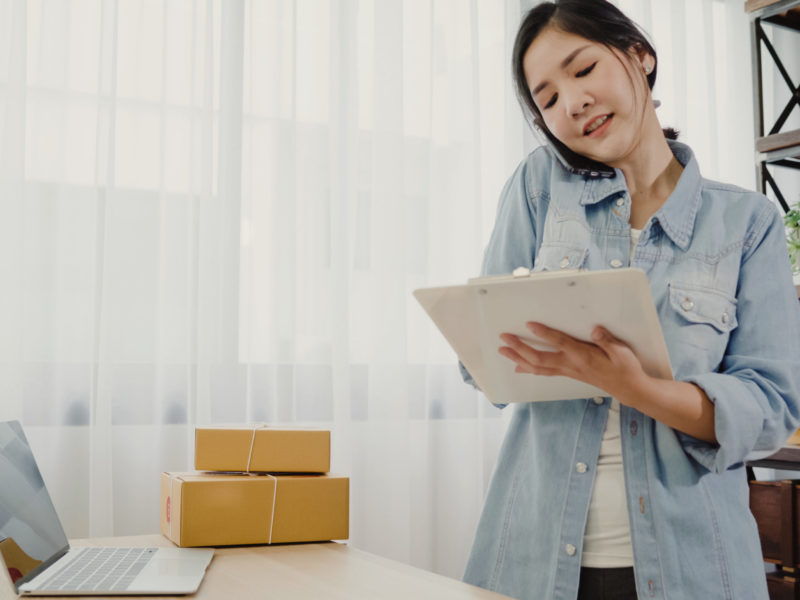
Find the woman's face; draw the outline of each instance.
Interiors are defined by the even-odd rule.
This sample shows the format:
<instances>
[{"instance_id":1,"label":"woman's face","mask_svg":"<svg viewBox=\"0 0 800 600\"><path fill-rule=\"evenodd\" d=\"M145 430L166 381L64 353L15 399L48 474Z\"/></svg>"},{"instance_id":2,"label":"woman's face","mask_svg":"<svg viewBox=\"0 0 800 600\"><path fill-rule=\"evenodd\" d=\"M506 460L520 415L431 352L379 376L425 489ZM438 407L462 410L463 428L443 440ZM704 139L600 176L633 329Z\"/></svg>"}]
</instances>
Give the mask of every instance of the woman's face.
<instances>
[{"instance_id":1,"label":"woman's face","mask_svg":"<svg viewBox=\"0 0 800 600\"><path fill-rule=\"evenodd\" d=\"M576 35L546 27L537 37L527 50L522 62L528 87L548 129L571 150L587 157L612 166L622 163L639 145L643 122L644 100L649 94L644 68L653 66L654 58L648 54L626 54Z\"/></svg>"}]
</instances>

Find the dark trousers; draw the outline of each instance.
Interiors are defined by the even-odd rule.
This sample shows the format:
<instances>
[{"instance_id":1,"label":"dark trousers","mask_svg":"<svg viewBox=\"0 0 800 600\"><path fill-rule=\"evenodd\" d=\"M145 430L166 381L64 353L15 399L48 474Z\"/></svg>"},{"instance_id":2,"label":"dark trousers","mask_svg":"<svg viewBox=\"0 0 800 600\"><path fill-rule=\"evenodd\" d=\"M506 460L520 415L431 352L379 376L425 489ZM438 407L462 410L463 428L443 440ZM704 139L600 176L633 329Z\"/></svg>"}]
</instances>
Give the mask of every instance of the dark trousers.
<instances>
[{"instance_id":1,"label":"dark trousers","mask_svg":"<svg viewBox=\"0 0 800 600\"><path fill-rule=\"evenodd\" d=\"M582 567L578 595L578 600L637 600L634 572L632 567L603 569Z\"/></svg>"}]
</instances>

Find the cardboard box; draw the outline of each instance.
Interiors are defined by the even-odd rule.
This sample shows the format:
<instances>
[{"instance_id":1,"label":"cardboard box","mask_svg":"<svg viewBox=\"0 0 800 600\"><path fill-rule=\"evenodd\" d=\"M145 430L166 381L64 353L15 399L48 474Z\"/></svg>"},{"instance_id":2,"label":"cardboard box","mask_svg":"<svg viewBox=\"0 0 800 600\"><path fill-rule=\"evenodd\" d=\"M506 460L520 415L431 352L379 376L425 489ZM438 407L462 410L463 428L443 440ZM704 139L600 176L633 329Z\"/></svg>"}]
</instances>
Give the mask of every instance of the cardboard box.
<instances>
[{"instance_id":1,"label":"cardboard box","mask_svg":"<svg viewBox=\"0 0 800 600\"><path fill-rule=\"evenodd\" d=\"M248 458L250 472L291 473L327 473L330 469L330 430L270 427L243 427L198 427L195 431L195 469L207 471L248 472Z\"/></svg>"},{"instance_id":2,"label":"cardboard box","mask_svg":"<svg viewBox=\"0 0 800 600\"><path fill-rule=\"evenodd\" d=\"M787 445L800 445L800 429L797 429L790 437L787 442Z\"/></svg>"},{"instance_id":3,"label":"cardboard box","mask_svg":"<svg viewBox=\"0 0 800 600\"><path fill-rule=\"evenodd\" d=\"M203 473L163 473L161 480L161 529L163 534L179 546L214 546L322 541L349 538L349 478L337 475L258 475Z\"/></svg>"},{"instance_id":4,"label":"cardboard box","mask_svg":"<svg viewBox=\"0 0 800 600\"><path fill-rule=\"evenodd\" d=\"M5 537L0 543L0 553L5 564L12 582L16 582L40 565L42 561L34 558L27 554L16 542L12 537Z\"/></svg>"}]
</instances>

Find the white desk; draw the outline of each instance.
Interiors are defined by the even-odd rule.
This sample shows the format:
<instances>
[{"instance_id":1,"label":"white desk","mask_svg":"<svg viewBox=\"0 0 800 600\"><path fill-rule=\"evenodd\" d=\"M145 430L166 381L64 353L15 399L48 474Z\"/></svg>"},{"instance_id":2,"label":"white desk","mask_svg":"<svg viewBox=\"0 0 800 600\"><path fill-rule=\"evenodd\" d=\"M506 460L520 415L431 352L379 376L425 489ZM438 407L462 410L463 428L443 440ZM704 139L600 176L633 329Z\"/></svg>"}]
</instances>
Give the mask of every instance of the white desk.
<instances>
[{"instance_id":1,"label":"white desk","mask_svg":"<svg viewBox=\"0 0 800 600\"><path fill-rule=\"evenodd\" d=\"M218 548L198 592L187 598L231 600L269 599L312 600L417 600L421 599L454 600L508 600L508 597L481 589L464 583L337 543L316 543ZM89 540L72 540L72 545L78 546L90 542L97 545L140 546L172 546L171 542L160 535L150 535ZM10 580L6 576L6 581L0 581L0 600L13 600L17 598ZM118 596L114 598L154 598L146 597Z\"/></svg>"}]
</instances>

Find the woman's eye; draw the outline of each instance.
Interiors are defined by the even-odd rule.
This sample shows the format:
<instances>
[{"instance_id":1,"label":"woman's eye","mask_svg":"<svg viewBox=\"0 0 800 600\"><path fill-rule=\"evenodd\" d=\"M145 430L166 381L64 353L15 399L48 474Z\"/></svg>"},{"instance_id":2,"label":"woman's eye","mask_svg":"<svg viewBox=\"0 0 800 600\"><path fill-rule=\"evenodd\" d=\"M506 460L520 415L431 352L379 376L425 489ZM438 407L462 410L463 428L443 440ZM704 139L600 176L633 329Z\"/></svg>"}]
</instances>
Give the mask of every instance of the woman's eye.
<instances>
[{"instance_id":1,"label":"woman's eye","mask_svg":"<svg viewBox=\"0 0 800 600\"><path fill-rule=\"evenodd\" d=\"M547 109L555 105L557 98L557 94L554 94L549 101L545 104L543 108Z\"/></svg>"},{"instance_id":2,"label":"woman's eye","mask_svg":"<svg viewBox=\"0 0 800 600\"><path fill-rule=\"evenodd\" d=\"M597 63L596 61L586 68L576 73L576 77L583 77L587 75L593 70Z\"/></svg>"}]
</instances>

